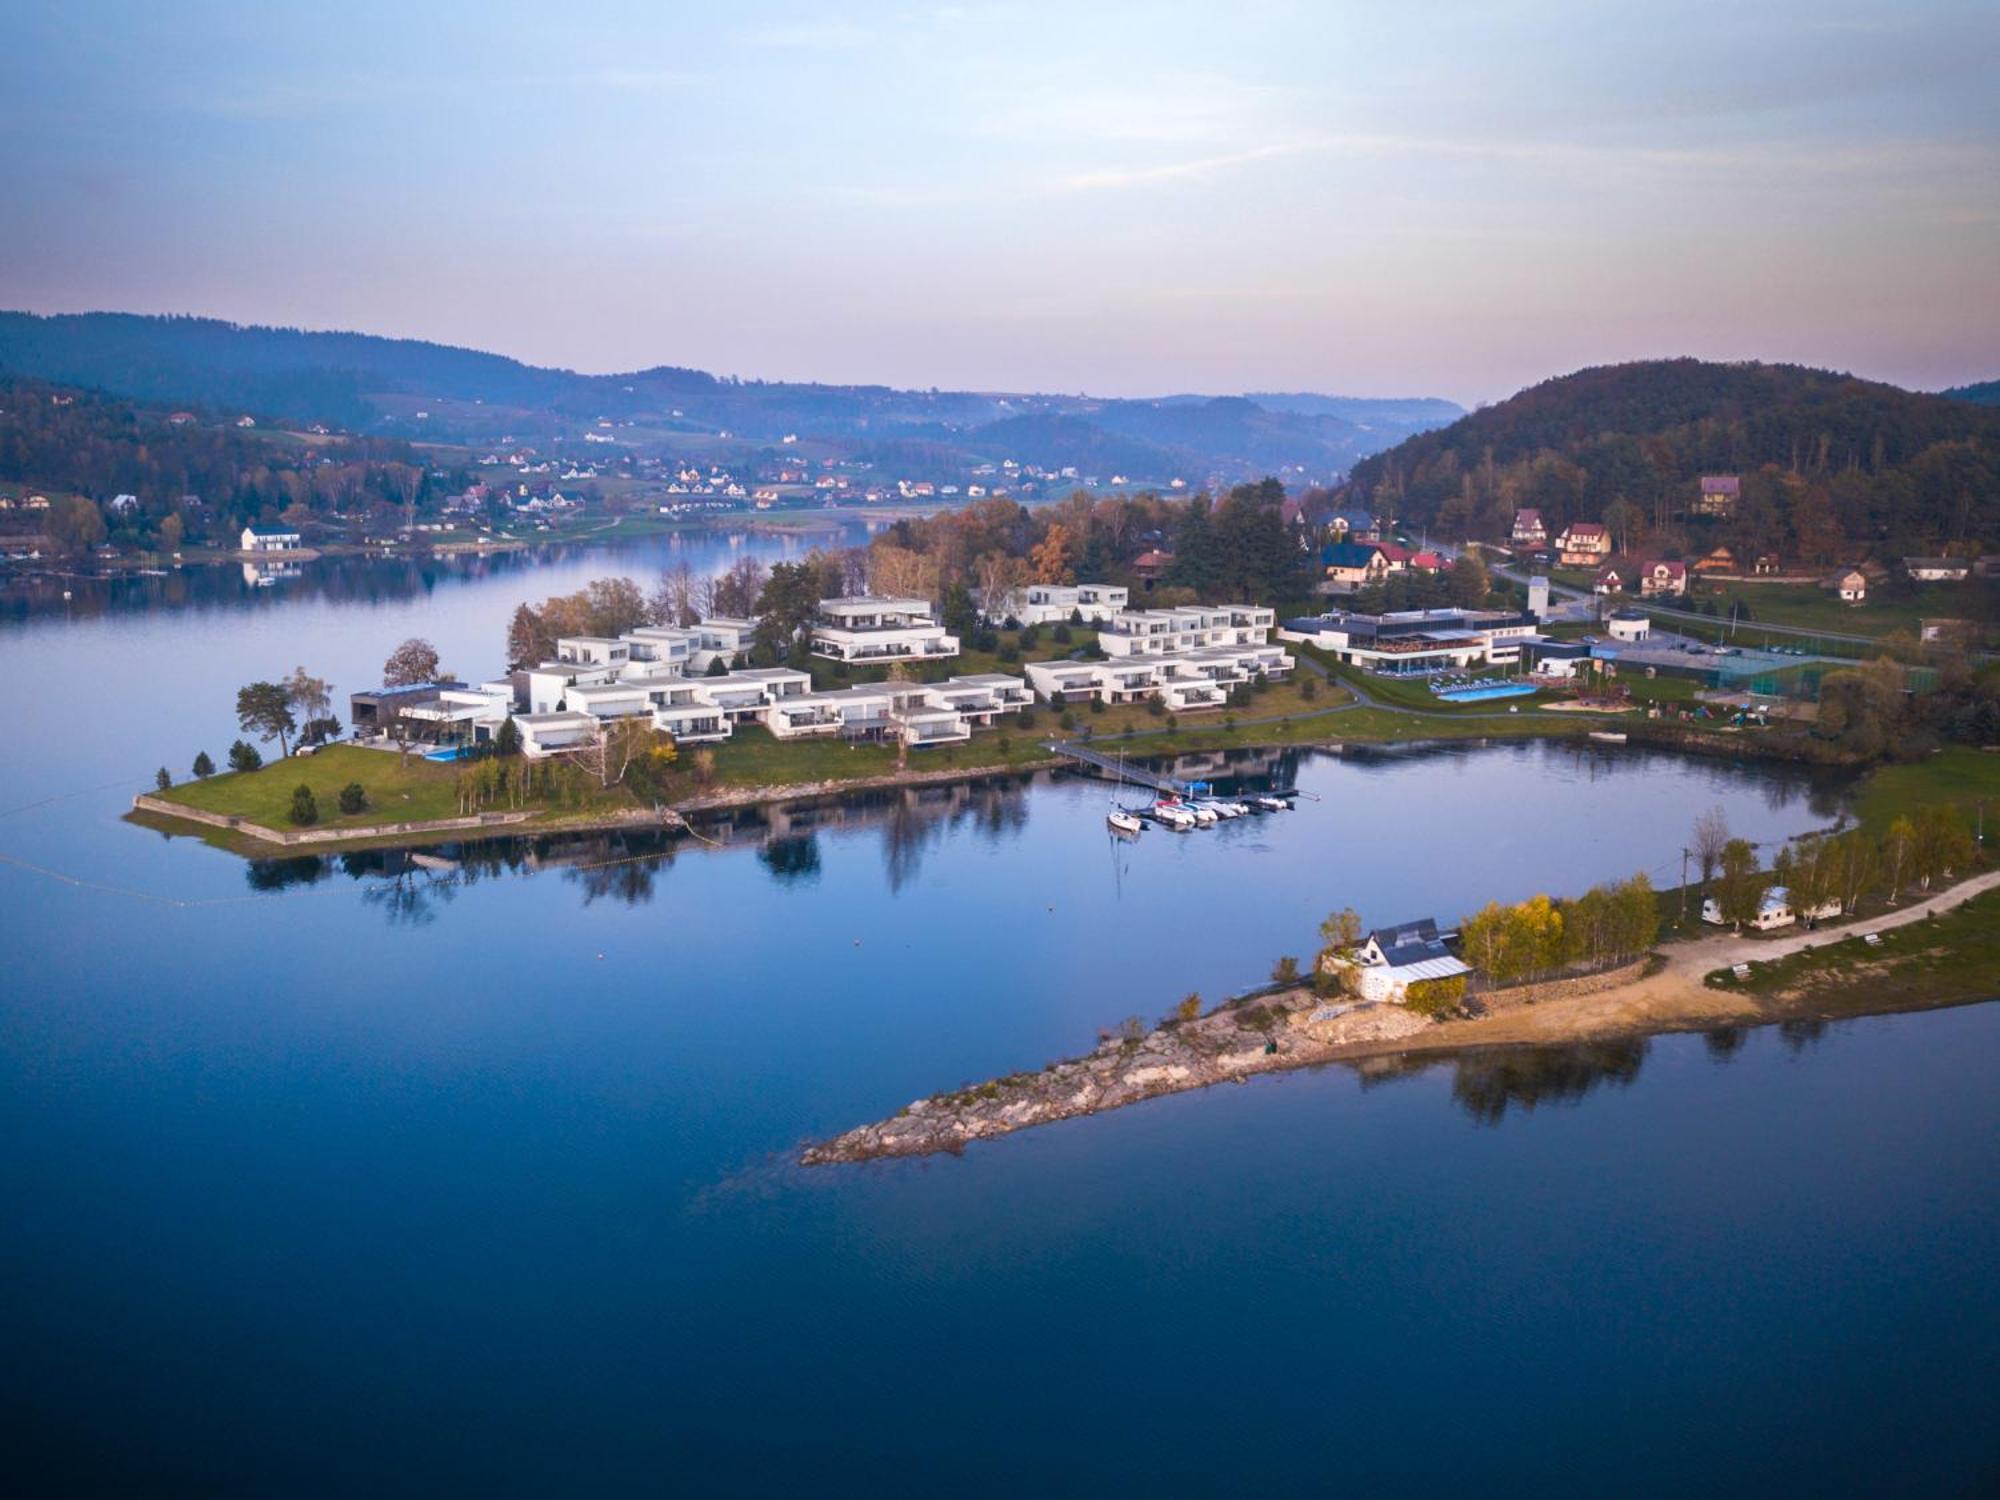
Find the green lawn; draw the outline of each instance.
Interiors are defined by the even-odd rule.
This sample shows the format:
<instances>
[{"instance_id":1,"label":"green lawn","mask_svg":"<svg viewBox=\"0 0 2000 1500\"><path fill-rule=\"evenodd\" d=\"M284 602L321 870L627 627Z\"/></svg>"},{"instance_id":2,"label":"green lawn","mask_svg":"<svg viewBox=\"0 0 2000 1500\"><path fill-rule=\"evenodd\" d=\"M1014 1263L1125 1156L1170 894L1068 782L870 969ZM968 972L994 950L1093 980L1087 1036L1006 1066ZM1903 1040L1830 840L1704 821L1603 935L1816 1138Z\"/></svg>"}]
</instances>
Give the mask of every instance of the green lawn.
<instances>
[{"instance_id":1,"label":"green lawn","mask_svg":"<svg viewBox=\"0 0 2000 1500\"><path fill-rule=\"evenodd\" d=\"M1901 1005L1949 1003L1989 999L2000 989L2000 892L1988 891L1947 914L1884 931L1877 947L1854 940L1826 944L1778 959L1753 963L1749 979L1740 981L1727 969L1709 977L1710 984L1761 994L1802 990L1810 1000L1825 992L1853 989L1857 984L1856 966L1869 966L1857 981L1875 995L1890 993ZM1890 964L1893 972L1885 977L1876 966Z\"/></svg>"},{"instance_id":2,"label":"green lawn","mask_svg":"<svg viewBox=\"0 0 2000 1500\"><path fill-rule=\"evenodd\" d=\"M223 774L179 785L163 795L168 800L206 811L240 817L274 828L288 829L294 788L302 784L312 788L320 813L320 826L334 827L447 818L460 815L455 790L457 769L449 763L433 763L413 754L406 765L396 753L334 745L307 756L274 761L254 772ZM368 808L358 815L344 816L338 812L338 792L351 781L361 783L368 795Z\"/></svg>"},{"instance_id":3,"label":"green lawn","mask_svg":"<svg viewBox=\"0 0 2000 1500\"><path fill-rule=\"evenodd\" d=\"M1749 609L1752 621L1816 630L1877 637L1903 631L1915 636L1922 618L1978 618L1985 608L1975 585L1934 584L1917 586L1914 591L1888 597L1880 590L1872 590L1872 598L1860 605L1843 604L1832 592L1812 585L1774 584L1706 583L1698 585L1690 603L1708 599L1726 620L1733 602Z\"/></svg>"},{"instance_id":4,"label":"green lawn","mask_svg":"<svg viewBox=\"0 0 2000 1500\"><path fill-rule=\"evenodd\" d=\"M1861 784L1855 804L1863 826L1879 831L1896 817L1910 815L1922 807L1942 802L1956 806L1969 819L1975 817L1978 803L1985 801L1989 826L2000 819L2000 753L1989 753L1956 745L1916 763L1881 766L1868 774ZM1989 841L1995 828L1988 826Z\"/></svg>"}]
</instances>

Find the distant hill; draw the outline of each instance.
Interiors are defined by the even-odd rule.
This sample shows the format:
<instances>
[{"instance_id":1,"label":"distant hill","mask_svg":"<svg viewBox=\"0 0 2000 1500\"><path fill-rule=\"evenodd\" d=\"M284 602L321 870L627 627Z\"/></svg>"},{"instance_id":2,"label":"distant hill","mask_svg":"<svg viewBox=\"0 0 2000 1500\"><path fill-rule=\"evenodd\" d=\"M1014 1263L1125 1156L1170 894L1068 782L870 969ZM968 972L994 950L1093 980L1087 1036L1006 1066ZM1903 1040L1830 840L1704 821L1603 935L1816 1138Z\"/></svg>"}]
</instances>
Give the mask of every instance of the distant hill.
<instances>
[{"instance_id":1,"label":"distant hill","mask_svg":"<svg viewBox=\"0 0 2000 1500\"><path fill-rule=\"evenodd\" d=\"M1517 506L1537 506L1552 531L1574 520L1599 520L1623 500L1638 513L1640 533L1655 533L1666 547L1724 540L1818 562L1864 547L1934 548L1954 543L2000 542L2000 410L1826 371L1787 365L1710 363L1678 358L1593 368L1560 377L1365 459L1352 470L1352 491L1411 524L1469 536L1504 536ZM1700 475L1744 475L1744 495L1734 516L1710 520L1689 516Z\"/></svg>"},{"instance_id":2,"label":"distant hill","mask_svg":"<svg viewBox=\"0 0 2000 1500\"><path fill-rule=\"evenodd\" d=\"M1946 397L1976 404L1992 406L2000 405L2000 379L1947 389L1940 394Z\"/></svg>"},{"instance_id":3,"label":"distant hill","mask_svg":"<svg viewBox=\"0 0 2000 1500\"><path fill-rule=\"evenodd\" d=\"M669 366L602 376L533 366L499 355L415 340L237 325L213 319L105 313L47 316L0 311L0 371L142 400L415 439L476 444L579 438L583 430L609 420L619 444L671 452L695 439L751 452L792 438L846 455L923 455L935 470L908 477L951 477L953 465L1003 461L1124 473L1135 482L1234 480L1281 472L1294 482L1328 482L1373 451L1459 414L1451 402L1295 395L1270 399L1184 397L1129 401L1024 393L902 391L880 386L741 381Z\"/></svg>"}]
</instances>

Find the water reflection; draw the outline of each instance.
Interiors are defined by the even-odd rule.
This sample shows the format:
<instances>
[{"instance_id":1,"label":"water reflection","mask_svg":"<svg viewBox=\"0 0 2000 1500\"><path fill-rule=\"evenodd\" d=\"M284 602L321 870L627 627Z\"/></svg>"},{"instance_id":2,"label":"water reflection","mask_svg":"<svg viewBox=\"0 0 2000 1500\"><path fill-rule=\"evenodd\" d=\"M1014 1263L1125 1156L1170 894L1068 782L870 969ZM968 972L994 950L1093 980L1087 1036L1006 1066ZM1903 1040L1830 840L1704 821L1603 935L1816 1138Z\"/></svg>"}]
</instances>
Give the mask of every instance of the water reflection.
<instances>
[{"instance_id":1,"label":"water reflection","mask_svg":"<svg viewBox=\"0 0 2000 1500\"><path fill-rule=\"evenodd\" d=\"M1451 1097L1471 1118L1483 1125L1498 1125L1511 1110L1531 1111L1544 1104L1576 1104L1601 1086L1627 1087L1636 1080L1651 1045L1647 1037L1559 1045L1494 1047L1453 1054L1402 1054L1353 1064L1365 1088L1449 1067L1453 1072Z\"/></svg>"},{"instance_id":2,"label":"water reflection","mask_svg":"<svg viewBox=\"0 0 2000 1500\"><path fill-rule=\"evenodd\" d=\"M1702 1033L1704 1045L1711 1058L1718 1062L1726 1062L1735 1056L1747 1042L1749 1033L1748 1028L1741 1026L1721 1026Z\"/></svg>"}]
</instances>

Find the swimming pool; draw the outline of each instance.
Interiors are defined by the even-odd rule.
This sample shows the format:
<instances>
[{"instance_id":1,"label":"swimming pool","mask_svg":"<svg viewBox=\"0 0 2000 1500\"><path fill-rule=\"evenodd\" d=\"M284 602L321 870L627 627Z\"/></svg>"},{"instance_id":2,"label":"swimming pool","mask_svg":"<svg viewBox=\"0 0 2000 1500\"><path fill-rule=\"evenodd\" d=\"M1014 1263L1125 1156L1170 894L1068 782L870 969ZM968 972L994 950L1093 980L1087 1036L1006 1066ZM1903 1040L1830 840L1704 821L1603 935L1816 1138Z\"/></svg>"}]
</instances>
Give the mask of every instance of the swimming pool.
<instances>
[{"instance_id":1,"label":"swimming pool","mask_svg":"<svg viewBox=\"0 0 2000 1500\"><path fill-rule=\"evenodd\" d=\"M468 752L465 747L449 747L428 752L423 756L426 760L438 762L447 762L464 758Z\"/></svg>"},{"instance_id":2,"label":"swimming pool","mask_svg":"<svg viewBox=\"0 0 2000 1500\"><path fill-rule=\"evenodd\" d=\"M1515 682L1473 686L1439 691L1437 696L1443 700L1455 703L1473 702L1500 698L1529 695L1538 690L1532 684Z\"/></svg>"}]
</instances>

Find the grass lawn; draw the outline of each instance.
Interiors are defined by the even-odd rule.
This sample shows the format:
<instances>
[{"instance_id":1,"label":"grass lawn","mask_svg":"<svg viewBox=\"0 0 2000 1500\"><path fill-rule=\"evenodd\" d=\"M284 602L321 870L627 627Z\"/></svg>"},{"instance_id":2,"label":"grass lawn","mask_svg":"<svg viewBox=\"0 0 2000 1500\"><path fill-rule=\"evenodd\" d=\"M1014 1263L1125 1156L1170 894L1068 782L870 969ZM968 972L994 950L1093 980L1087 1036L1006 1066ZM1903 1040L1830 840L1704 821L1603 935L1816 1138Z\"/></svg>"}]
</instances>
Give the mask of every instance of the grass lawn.
<instances>
[{"instance_id":1,"label":"grass lawn","mask_svg":"<svg viewBox=\"0 0 2000 1500\"><path fill-rule=\"evenodd\" d=\"M1749 979L1738 982L1727 970L1709 978L1721 987L1765 995L1786 991L1810 1000L1825 994L1864 987L1877 996L1887 990L1903 1005L1952 1003L1988 999L2000 988L2000 892L1988 891L1948 913L1882 932L1879 946L1870 947L1855 939L1826 944L1776 960L1753 963Z\"/></svg>"},{"instance_id":2,"label":"grass lawn","mask_svg":"<svg viewBox=\"0 0 2000 1500\"><path fill-rule=\"evenodd\" d=\"M1988 753L1962 746L1951 746L1922 761L1878 767L1864 778L1855 801L1862 825L1879 833L1896 817L1910 815L1922 807L1938 803L1952 803L1970 820L1979 801L1988 804L1988 822L2000 821L2000 754Z\"/></svg>"},{"instance_id":3,"label":"grass lawn","mask_svg":"<svg viewBox=\"0 0 2000 1500\"><path fill-rule=\"evenodd\" d=\"M1882 636L1901 631L1916 635L1920 620L1927 618L1980 618L1985 608L1976 585L1937 584L1920 586L1913 592L1887 597L1879 590L1863 605L1845 605L1832 593L1812 585L1713 583L1697 587L1694 598L1711 600L1725 619L1733 602L1748 609L1752 621L1857 635Z\"/></svg>"},{"instance_id":4,"label":"grass lawn","mask_svg":"<svg viewBox=\"0 0 2000 1500\"><path fill-rule=\"evenodd\" d=\"M255 772L219 774L206 780L185 782L162 795L168 800L213 813L242 817L272 828L289 829L293 790L302 783L312 788L320 813L320 826L349 826L446 818L460 815L455 790L457 768L450 763L433 763L413 754L405 765L397 754L334 744L310 756L273 761ZM368 794L368 807L360 814L345 817L338 812L338 792L350 782L359 782Z\"/></svg>"},{"instance_id":5,"label":"grass lawn","mask_svg":"<svg viewBox=\"0 0 2000 1500\"><path fill-rule=\"evenodd\" d=\"M1309 644L1299 643L1291 648L1325 666L1337 681L1356 687L1368 697L1384 704L1441 717L1506 713L1510 705L1526 709L1552 700L1556 696L1546 692L1466 703L1452 703L1441 700L1432 693L1426 679L1404 680L1372 674L1335 661L1330 655ZM1475 670L1467 675L1485 676L1485 670Z\"/></svg>"}]
</instances>

